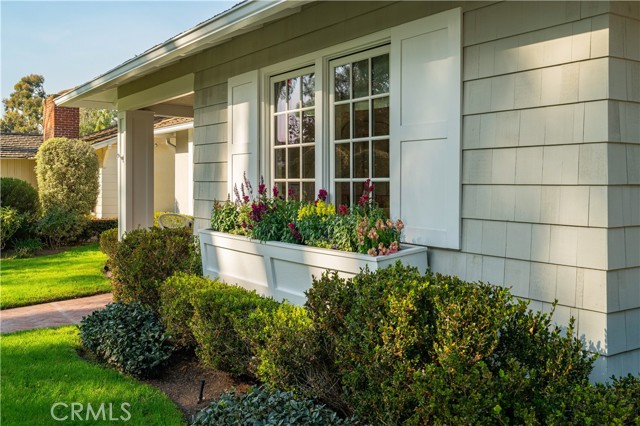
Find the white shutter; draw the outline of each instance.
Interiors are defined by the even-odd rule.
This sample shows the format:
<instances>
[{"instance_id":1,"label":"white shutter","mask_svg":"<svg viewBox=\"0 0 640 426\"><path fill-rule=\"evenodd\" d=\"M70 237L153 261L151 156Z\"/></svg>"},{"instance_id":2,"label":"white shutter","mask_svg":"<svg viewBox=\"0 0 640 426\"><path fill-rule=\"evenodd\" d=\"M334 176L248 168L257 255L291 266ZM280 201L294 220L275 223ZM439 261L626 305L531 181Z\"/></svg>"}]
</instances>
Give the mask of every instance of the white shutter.
<instances>
[{"instance_id":1,"label":"white shutter","mask_svg":"<svg viewBox=\"0 0 640 426\"><path fill-rule=\"evenodd\" d=\"M391 34L391 156L392 214L405 222L405 240L409 243L456 249L460 248L461 149L460 145L461 121L461 9L457 8L393 28Z\"/></svg>"},{"instance_id":2,"label":"white shutter","mask_svg":"<svg viewBox=\"0 0 640 426\"><path fill-rule=\"evenodd\" d=\"M243 181L243 175L245 172L255 189L258 184L258 130L259 122L258 111L259 87L257 70L228 79L228 190L232 198L234 185L239 189Z\"/></svg>"}]
</instances>

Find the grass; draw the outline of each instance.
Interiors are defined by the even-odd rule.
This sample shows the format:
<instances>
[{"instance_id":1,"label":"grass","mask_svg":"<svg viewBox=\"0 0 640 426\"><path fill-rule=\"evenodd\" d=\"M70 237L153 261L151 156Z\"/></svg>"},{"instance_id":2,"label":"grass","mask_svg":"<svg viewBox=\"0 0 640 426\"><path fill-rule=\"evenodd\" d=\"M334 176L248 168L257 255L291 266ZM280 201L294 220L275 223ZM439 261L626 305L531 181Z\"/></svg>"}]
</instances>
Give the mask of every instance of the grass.
<instances>
[{"instance_id":1,"label":"grass","mask_svg":"<svg viewBox=\"0 0 640 426\"><path fill-rule=\"evenodd\" d=\"M117 424L154 426L159 425L181 425L185 423L181 413L168 397L156 389L96 363L88 362L79 356L80 340L77 327L70 326L60 328L25 331L0 336L0 345L2 366L1 373L1 405L0 424L5 425L42 425L49 424L84 425L115 424L110 418L110 405L112 418L118 418ZM90 403L95 413L103 403L106 412L97 414L97 420L86 410ZM82 404L82 410L77 412L74 420L71 411L73 403ZM52 405L62 403L53 408L53 413L57 418L69 417L64 421L57 421L52 417ZM122 410L123 402L131 405ZM131 417L125 421L127 417L127 411Z\"/></svg>"},{"instance_id":2,"label":"grass","mask_svg":"<svg viewBox=\"0 0 640 426\"><path fill-rule=\"evenodd\" d=\"M2 259L0 271L0 309L23 306L108 292L111 290L109 281L101 271L106 260L106 255L99 251L98 244L77 247L52 255L23 259Z\"/></svg>"}]
</instances>

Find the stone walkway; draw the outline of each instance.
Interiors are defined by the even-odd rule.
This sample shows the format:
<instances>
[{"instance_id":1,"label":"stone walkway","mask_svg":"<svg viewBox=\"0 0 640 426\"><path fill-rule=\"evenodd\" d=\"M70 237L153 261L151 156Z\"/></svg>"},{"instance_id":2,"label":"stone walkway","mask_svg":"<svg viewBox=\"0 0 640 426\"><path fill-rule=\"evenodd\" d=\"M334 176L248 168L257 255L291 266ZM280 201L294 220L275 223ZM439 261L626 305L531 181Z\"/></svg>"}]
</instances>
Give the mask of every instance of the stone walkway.
<instances>
[{"instance_id":1,"label":"stone walkway","mask_svg":"<svg viewBox=\"0 0 640 426\"><path fill-rule=\"evenodd\" d=\"M93 296L16 308L13 308L0 311L0 333L8 333L16 331L39 328L54 327L73 324L78 324L82 318L95 310L100 309L112 301L112 293Z\"/></svg>"}]
</instances>

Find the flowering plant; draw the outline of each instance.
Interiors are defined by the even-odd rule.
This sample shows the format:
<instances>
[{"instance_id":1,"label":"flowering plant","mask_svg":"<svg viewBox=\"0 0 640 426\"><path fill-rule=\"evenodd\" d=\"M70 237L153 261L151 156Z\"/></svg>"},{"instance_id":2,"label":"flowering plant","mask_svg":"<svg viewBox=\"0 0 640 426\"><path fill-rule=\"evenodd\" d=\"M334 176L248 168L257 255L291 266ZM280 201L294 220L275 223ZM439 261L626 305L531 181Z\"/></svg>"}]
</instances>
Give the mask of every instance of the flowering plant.
<instances>
[{"instance_id":1,"label":"flowering plant","mask_svg":"<svg viewBox=\"0 0 640 426\"><path fill-rule=\"evenodd\" d=\"M277 241L308 245L317 247L364 253L374 256L391 254L398 251L403 223L399 219L393 223L375 203L372 197L374 186L368 179L365 183L363 193L358 203L350 208L344 205L337 206L327 202L328 192L322 188L314 202L299 202L292 196L287 200L279 194L276 185L272 190L272 196L268 195L266 186L262 178L258 187L258 195L254 196L251 184L246 175L240 189L234 187L235 201L228 200L223 203L216 202L213 209L211 225L213 230L243 235L263 241Z\"/></svg>"}]
</instances>

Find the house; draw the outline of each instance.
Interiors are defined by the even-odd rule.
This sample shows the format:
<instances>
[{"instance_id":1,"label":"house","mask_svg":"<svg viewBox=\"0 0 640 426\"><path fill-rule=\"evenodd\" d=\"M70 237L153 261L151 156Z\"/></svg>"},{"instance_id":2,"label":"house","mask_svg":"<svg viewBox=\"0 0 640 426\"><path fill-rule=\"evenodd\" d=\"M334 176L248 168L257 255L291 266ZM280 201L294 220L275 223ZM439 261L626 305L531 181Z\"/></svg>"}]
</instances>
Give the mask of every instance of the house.
<instances>
[{"instance_id":1,"label":"house","mask_svg":"<svg viewBox=\"0 0 640 426\"><path fill-rule=\"evenodd\" d=\"M43 141L53 137L81 138L91 144L96 151L100 163L99 176L99 193L94 213L97 218L117 218L117 162L116 158L117 126L116 126L79 137L79 108L56 106L51 97L44 101L43 126L44 134L0 134L0 146L1 176L18 178L26 181L37 188L35 155ZM154 210L193 215L193 118L156 117L154 124Z\"/></svg>"},{"instance_id":2,"label":"house","mask_svg":"<svg viewBox=\"0 0 640 426\"><path fill-rule=\"evenodd\" d=\"M35 171L35 156L39 147L42 142L42 135L38 134L30 134L0 133L0 176L16 178L26 181L36 189L37 183Z\"/></svg>"},{"instance_id":3,"label":"house","mask_svg":"<svg viewBox=\"0 0 640 426\"><path fill-rule=\"evenodd\" d=\"M154 211L174 212L189 215L193 215L193 119L178 117L156 117L154 125ZM110 128L83 136L82 139L90 143L96 151L100 165L99 179L100 187L95 212L96 217L101 218L117 217L117 125Z\"/></svg>"},{"instance_id":4,"label":"house","mask_svg":"<svg viewBox=\"0 0 640 426\"><path fill-rule=\"evenodd\" d=\"M120 165L119 232L152 224L154 175L152 161L154 115L194 116L194 201L195 229L208 227L213 200L224 199L245 171L254 182L262 175L267 181L306 197L320 188L328 189L333 202L353 201L366 177L376 182L376 199L406 223L406 242L428 246L430 266L435 271L512 287L513 294L532 300L532 307L548 312L557 298L555 317L561 324L575 316L578 335L591 351L601 353L594 374L596 379L640 370L640 2L555 2L432 1L379 2L287 1L246 1L153 48L56 99L61 106L113 107L119 110L118 149Z\"/></svg>"}]
</instances>

